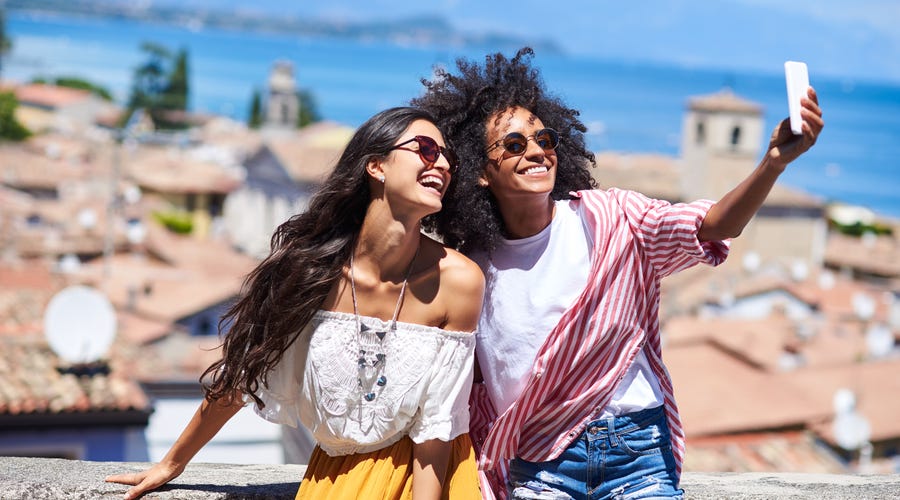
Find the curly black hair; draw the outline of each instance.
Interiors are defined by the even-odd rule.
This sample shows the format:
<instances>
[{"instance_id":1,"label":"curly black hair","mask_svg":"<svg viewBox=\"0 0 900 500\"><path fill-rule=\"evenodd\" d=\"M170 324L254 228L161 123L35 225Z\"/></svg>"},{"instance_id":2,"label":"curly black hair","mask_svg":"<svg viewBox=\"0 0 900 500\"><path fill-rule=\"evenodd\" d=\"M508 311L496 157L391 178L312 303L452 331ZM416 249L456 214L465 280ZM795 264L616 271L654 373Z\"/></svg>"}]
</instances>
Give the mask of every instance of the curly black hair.
<instances>
[{"instance_id":1,"label":"curly black hair","mask_svg":"<svg viewBox=\"0 0 900 500\"><path fill-rule=\"evenodd\" d=\"M460 167L448 188L441 211L423 220L423 227L441 237L446 244L468 254L478 250L490 251L496 248L504 232L503 221L493 195L478 182L488 158L486 151L486 123L490 116L513 107L523 107L541 119L544 125L559 131L560 143L556 150L558 161L555 186L550 196L555 200L567 198L571 191L595 188L596 184L588 168L594 165L594 156L586 147L584 139L586 127L579 119L579 112L566 106L561 99L548 92L538 70L530 65L534 52L530 47L523 47L511 60L499 53L487 55L483 66L460 57L456 62L459 73L455 75L440 67L435 68L433 80L422 79L425 90L422 96L412 99L410 104L427 111L438 119L438 124L460 159Z\"/></svg>"}]
</instances>

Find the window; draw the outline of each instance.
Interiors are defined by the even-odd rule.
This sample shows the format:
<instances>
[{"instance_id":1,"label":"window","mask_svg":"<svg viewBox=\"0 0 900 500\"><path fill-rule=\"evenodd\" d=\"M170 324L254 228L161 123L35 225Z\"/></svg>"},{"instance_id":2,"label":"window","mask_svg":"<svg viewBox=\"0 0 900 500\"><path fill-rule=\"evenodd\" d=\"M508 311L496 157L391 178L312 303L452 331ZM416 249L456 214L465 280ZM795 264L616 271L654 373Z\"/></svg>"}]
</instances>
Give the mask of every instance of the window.
<instances>
[{"instance_id":1,"label":"window","mask_svg":"<svg viewBox=\"0 0 900 500\"><path fill-rule=\"evenodd\" d=\"M705 122L701 121L697 123L696 130L696 144L701 145L705 144Z\"/></svg>"},{"instance_id":2,"label":"window","mask_svg":"<svg viewBox=\"0 0 900 500\"><path fill-rule=\"evenodd\" d=\"M741 129L739 126L735 126L732 130L731 135L731 143L732 149L737 149L737 147L740 143Z\"/></svg>"}]
</instances>

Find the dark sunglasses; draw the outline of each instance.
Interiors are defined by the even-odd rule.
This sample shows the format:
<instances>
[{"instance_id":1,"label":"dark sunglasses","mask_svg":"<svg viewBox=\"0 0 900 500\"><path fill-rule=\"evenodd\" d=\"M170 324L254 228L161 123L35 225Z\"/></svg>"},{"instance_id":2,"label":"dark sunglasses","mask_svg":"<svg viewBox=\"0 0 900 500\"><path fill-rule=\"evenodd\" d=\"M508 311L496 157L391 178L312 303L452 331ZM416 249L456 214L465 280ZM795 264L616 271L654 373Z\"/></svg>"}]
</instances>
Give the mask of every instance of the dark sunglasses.
<instances>
[{"instance_id":1,"label":"dark sunglasses","mask_svg":"<svg viewBox=\"0 0 900 500\"><path fill-rule=\"evenodd\" d=\"M534 139L535 143L545 151L552 151L559 145L559 136L558 132L550 128L545 128L537 131L532 136L526 136L520 133L516 132L509 133L501 139L493 143L487 150L487 153L501 146L509 153L515 156L524 154L527 149L527 144L529 139Z\"/></svg>"},{"instance_id":2,"label":"dark sunglasses","mask_svg":"<svg viewBox=\"0 0 900 500\"><path fill-rule=\"evenodd\" d=\"M432 166L436 163L442 153L450 166L448 170L453 175L458 167L458 159L451 149L439 146L435 140L427 136L418 135L409 140L392 147L390 150L399 149L418 153L420 157L427 165ZM418 150L407 148L402 146L415 141L418 145Z\"/></svg>"}]
</instances>

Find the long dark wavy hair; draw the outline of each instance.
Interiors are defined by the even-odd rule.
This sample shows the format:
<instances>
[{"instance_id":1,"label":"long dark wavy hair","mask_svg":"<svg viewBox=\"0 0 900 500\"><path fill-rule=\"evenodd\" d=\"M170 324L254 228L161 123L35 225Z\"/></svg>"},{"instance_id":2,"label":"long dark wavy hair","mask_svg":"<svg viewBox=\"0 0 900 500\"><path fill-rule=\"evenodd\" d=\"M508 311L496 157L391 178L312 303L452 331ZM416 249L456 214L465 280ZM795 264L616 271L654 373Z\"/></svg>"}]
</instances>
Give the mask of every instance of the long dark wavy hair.
<instances>
[{"instance_id":1,"label":"long dark wavy hair","mask_svg":"<svg viewBox=\"0 0 900 500\"><path fill-rule=\"evenodd\" d=\"M342 267L348 260L370 202L371 194L366 167L369 160L386 157L396 141L415 120L425 120L436 123L431 114L423 110L409 107L397 107L380 112L360 126L350 140L329 177L311 198L306 211L293 216L277 228L272 237L270 254L247 276L239 299L219 321L220 331L228 330L224 338L222 358L210 366L200 378L209 401L232 397L235 389L251 396L260 407L265 404L255 395L261 383L267 384L267 372L276 365L326 298L329 292L342 275Z\"/></svg>"},{"instance_id":2,"label":"long dark wavy hair","mask_svg":"<svg viewBox=\"0 0 900 500\"><path fill-rule=\"evenodd\" d=\"M578 118L579 112L566 106L561 99L548 93L538 70L531 67L532 49L525 46L511 60L499 53L487 56L483 66L460 57L456 63L459 74L452 74L445 69L436 68L432 80L422 79L426 89L423 95L411 100L411 105L427 110L438 119L438 126L444 131L446 140L452 144L461 163L446 193L441 212L422 221L424 228L439 235L447 245L458 249L467 254L480 250L494 250L504 232L503 221L496 202L489 190L477 183L488 160L486 149L486 126L488 118L498 112L517 106L527 109L543 121L544 126L558 130L561 142L556 150L558 158L556 181L551 197L556 200L569 197L569 192L597 187L588 168L594 164L594 155L586 148L583 134L587 129Z\"/></svg>"}]
</instances>

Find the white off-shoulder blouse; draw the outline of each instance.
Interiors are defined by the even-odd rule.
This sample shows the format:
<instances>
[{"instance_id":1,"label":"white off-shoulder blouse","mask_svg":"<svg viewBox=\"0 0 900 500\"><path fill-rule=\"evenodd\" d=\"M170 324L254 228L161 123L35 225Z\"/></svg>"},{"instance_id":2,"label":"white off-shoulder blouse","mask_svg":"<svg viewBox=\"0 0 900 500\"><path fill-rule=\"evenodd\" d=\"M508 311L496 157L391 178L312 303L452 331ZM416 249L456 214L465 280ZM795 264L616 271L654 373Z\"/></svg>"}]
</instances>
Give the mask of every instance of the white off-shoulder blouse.
<instances>
[{"instance_id":1,"label":"white off-shoulder blouse","mask_svg":"<svg viewBox=\"0 0 900 500\"><path fill-rule=\"evenodd\" d=\"M407 434L416 444L433 439L449 441L468 431L469 421L468 400L472 383L475 340L474 333L451 331L416 324L397 322L395 330L387 333L382 344L385 361L382 373L388 380L371 402L366 400L358 382L358 349L356 316L347 313L318 311L280 361L268 374L268 388L261 383L257 395L266 405L261 409L248 397L257 414L271 422L296 426L301 423L308 428L322 449L331 456L370 452L392 445ZM365 315L360 322L373 329L386 329L390 323Z\"/></svg>"}]
</instances>

